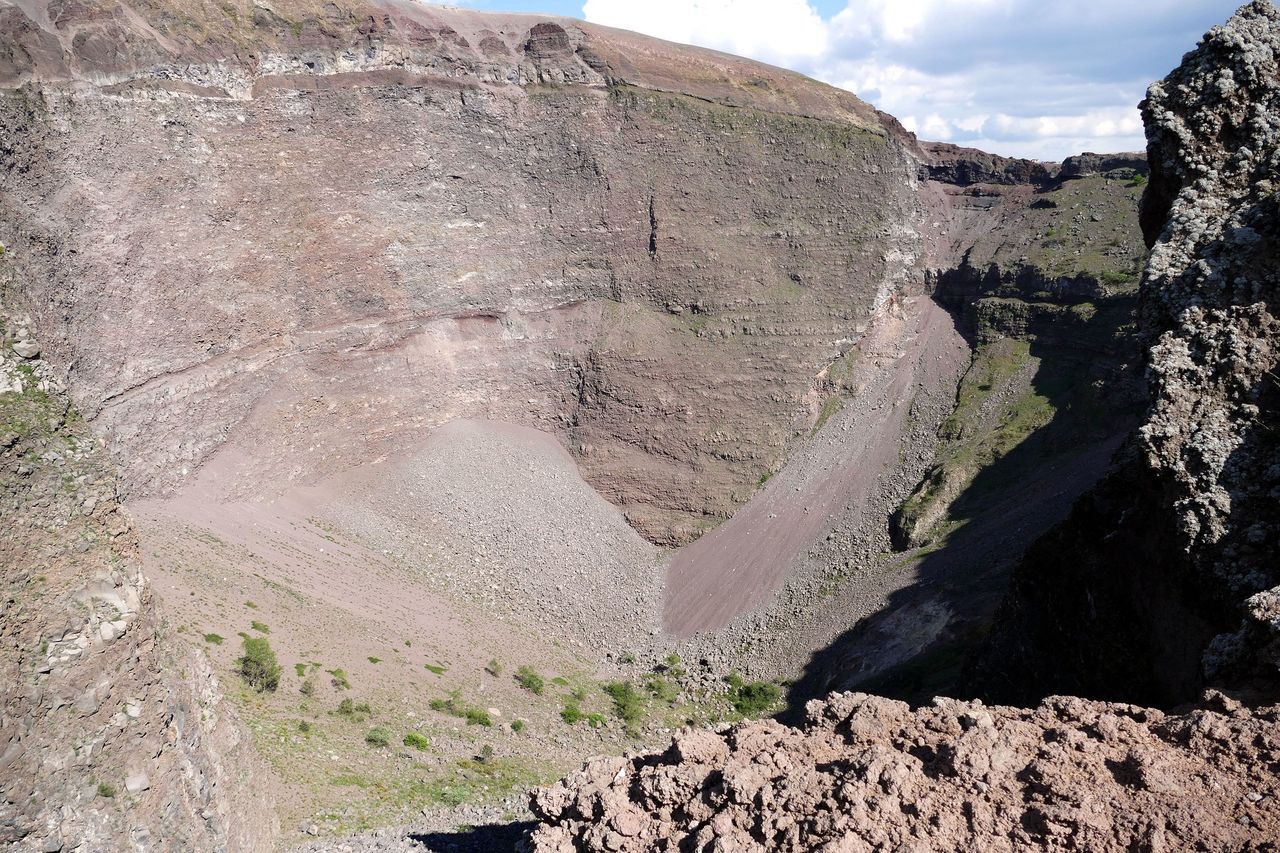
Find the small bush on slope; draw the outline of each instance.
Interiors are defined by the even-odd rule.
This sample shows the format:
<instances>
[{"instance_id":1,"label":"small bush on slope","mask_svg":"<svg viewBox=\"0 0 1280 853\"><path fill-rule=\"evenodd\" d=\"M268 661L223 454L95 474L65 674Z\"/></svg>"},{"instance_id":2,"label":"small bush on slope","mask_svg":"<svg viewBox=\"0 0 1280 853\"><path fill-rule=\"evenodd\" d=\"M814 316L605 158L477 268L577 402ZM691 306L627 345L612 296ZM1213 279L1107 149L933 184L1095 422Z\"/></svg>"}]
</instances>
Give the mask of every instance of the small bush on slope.
<instances>
[{"instance_id":1,"label":"small bush on slope","mask_svg":"<svg viewBox=\"0 0 1280 853\"><path fill-rule=\"evenodd\" d=\"M237 670L246 683L258 692L275 691L279 684L281 668L267 638L248 637L243 640L244 654L238 661Z\"/></svg>"}]
</instances>

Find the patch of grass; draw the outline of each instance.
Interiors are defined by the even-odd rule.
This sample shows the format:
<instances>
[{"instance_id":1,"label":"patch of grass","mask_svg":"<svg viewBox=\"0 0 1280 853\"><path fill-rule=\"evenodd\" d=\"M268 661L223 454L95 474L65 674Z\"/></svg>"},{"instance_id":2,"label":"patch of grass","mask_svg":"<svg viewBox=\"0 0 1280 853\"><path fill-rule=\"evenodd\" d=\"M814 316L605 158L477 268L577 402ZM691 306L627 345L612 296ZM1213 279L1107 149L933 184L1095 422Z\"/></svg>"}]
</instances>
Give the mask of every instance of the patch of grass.
<instances>
[{"instance_id":1,"label":"patch of grass","mask_svg":"<svg viewBox=\"0 0 1280 853\"><path fill-rule=\"evenodd\" d=\"M424 751L430 748L430 740L425 736L418 732L411 732L405 734L403 740L404 745L419 751Z\"/></svg>"},{"instance_id":2,"label":"patch of grass","mask_svg":"<svg viewBox=\"0 0 1280 853\"><path fill-rule=\"evenodd\" d=\"M365 742L371 746L381 748L388 746L390 742L390 734L385 728L379 727L374 727L365 734Z\"/></svg>"},{"instance_id":3,"label":"patch of grass","mask_svg":"<svg viewBox=\"0 0 1280 853\"><path fill-rule=\"evenodd\" d=\"M295 663L294 667L297 677L302 678L306 676L307 669L307 665L304 663Z\"/></svg>"},{"instance_id":4,"label":"patch of grass","mask_svg":"<svg viewBox=\"0 0 1280 853\"><path fill-rule=\"evenodd\" d=\"M338 668L326 670L331 677L331 684L337 689L346 690L352 688L345 670Z\"/></svg>"},{"instance_id":5,"label":"patch of grass","mask_svg":"<svg viewBox=\"0 0 1280 853\"><path fill-rule=\"evenodd\" d=\"M251 621L251 628L256 631L263 634L269 634L270 632L269 626L264 623L257 621Z\"/></svg>"},{"instance_id":6,"label":"patch of grass","mask_svg":"<svg viewBox=\"0 0 1280 853\"><path fill-rule=\"evenodd\" d=\"M526 725L523 720L517 719L510 722L510 727L513 732L517 734L522 733Z\"/></svg>"},{"instance_id":7,"label":"patch of grass","mask_svg":"<svg viewBox=\"0 0 1280 853\"><path fill-rule=\"evenodd\" d=\"M586 716L587 723L593 728L599 728L604 725L607 721L606 717L602 714L598 713L591 713Z\"/></svg>"},{"instance_id":8,"label":"patch of grass","mask_svg":"<svg viewBox=\"0 0 1280 853\"><path fill-rule=\"evenodd\" d=\"M670 704L674 704L679 694L679 687L669 679L659 674L651 674L645 678L644 686L657 700Z\"/></svg>"},{"instance_id":9,"label":"patch of grass","mask_svg":"<svg viewBox=\"0 0 1280 853\"><path fill-rule=\"evenodd\" d=\"M310 734L312 730L312 724L308 721L302 720L297 723L297 730L303 734Z\"/></svg>"},{"instance_id":10,"label":"patch of grass","mask_svg":"<svg viewBox=\"0 0 1280 853\"><path fill-rule=\"evenodd\" d=\"M351 698L345 698L339 704L335 712L338 715L354 722L361 722L371 716L372 712L370 704L366 702L355 703Z\"/></svg>"},{"instance_id":11,"label":"patch of grass","mask_svg":"<svg viewBox=\"0 0 1280 853\"><path fill-rule=\"evenodd\" d=\"M576 702L566 701L560 713L562 720L569 725L573 725L583 719L585 715L578 704Z\"/></svg>"},{"instance_id":12,"label":"patch of grass","mask_svg":"<svg viewBox=\"0 0 1280 853\"><path fill-rule=\"evenodd\" d=\"M447 666L440 664L432 664L428 663L424 664L424 668L437 675L443 675L447 670Z\"/></svg>"},{"instance_id":13,"label":"patch of grass","mask_svg":"<svg viewBox=\"0 0 1280 853\"><path fill-rule=\"evenodd\" d=\"M302 682L299 688L301 694L309 697L314 695L315 691L315 683L313 679L308 678Z\"/></svg>"},{"instance_id":14,"label":"patch of grass","mask_svg":"<svg viewBox=\"0 0 1280 853\"><path fill-rule=\"evenodd\" d=\"M545 683L543 677L532 668L526 665L519 667L514 677L517 684L526 690L537 695L542 695L545 690Z\"/></svg>"},{"instance_id":15,"label":"patch of grass","mask_svg":"<svg viewBox=\"0 0 1280 853\"><path fill-rule=\"evenodd\" d=\"M608 683L602 686L603 691L612 699L615 713L626 725L629 731L634 731L643 719L645 711L643 696L630 681Z\"/></svg>"},{"instance_id":16,"label":"patch of grass","mask_svg":"<svg viewBox=\"0 0 1280 853\"><path fill-rule=\"evenodd\" d=\"M486 710L470 705L462 700L459 691L453 691L447 699L433 699L429 704L432 710L465 719L468 725L478 725L489 727L493 725L491 717Z\"/></svg>"},{"instance_id":17,"label":"patch of grass","mask_svg":"<svg viewBox=\"0 0 1280 853\"><path fill-rule=\"evenodd\" d=\"M250 600L244 601L244 606L251 609L257 609L258 605L254 602Z\"/></svg>"},{"instance_id":18,"label":"patch of grass","mask_svg":"<svg viewBox=\"0 0 1280 853\"><path fill-rule=\"evenodd\" d=\"M569 686L570 682L565 678L561 676L557 676L551 679L551 683L555 685L564 687Z\"/></svg>"},{"instance_id":19,"label":"patch of grass","mask_svg":"<svg viewBox=\"0 0 1280 853\"><path fill-rule=\"evenodd\" d=\"M207 643L213 645L221 645L225 640L225 638L215 633L207 633L203 635L203 640Z\"/></svg>"},{"instance_id":20,"label":"patch of grass","mask_svg":"<svg viewBox=\"0 0 1280 853\"><path fill-rule=\"evenodd\" d=\"M247 637L243 641L244 654L237 662L237 671L248 685L258 692L275 691L279 684L281 669L276 656L266 638Z\"/></svg>"},{"instance_id":21,"label":"patch of grass","mask_svg":"<svg viewBox=\"0 0 1280 853\"><path fill-rule=\"evenodd\" d=\"M812 436L817 434L833 415L842 410L844 403L843 397L837 395L833 395L825 400L810 434Z\"/></svg>"},{"instance_id":22,"label":"patch of grass","mask_svg":"<svg viewBox=\"0 0 1280 853\"><path fill-rule=\"evenodd\" d=\"M114 798L118 792L114 786L106 782L100 782L97 787L97 795L106 799Z\"/></svg>"},{"instance_id":23,"label":"patch of grass","mask_svg":"<svg viewBox=\"0 0 1280 853\"><path fill-rule=\"evenodd\" d=\"M370 656L366 659L372 664L379 664L381 661L381 659L375 656Z\"/></svg>"},{"instance_id":24,"label":"patch of grass","mask_svg":"<svg viewBox=\"0 0 1280 853\"><path fill-rule=\"evenodd\" d=\"M735 672L725 678L730 687L729 698L730 703L738 713L745 717L757 718L766 714L776 706L781 699L782 691L777 685L769 682L759 681L746 682Z\"/></svg>"},{"instance_id":25,"label":"patch of grass","mask_svg":"<svg viewBox=\"0 0 1280 853\"><path fill-rule=\"evenodd\" d=\"M500 677L504 670L503 664L499 661L495 659L490 659L484 670L490 675L494 677Z\"/></svg>"},{"instance_id":26,"label":"patch of grass","mask_svg":"<svg viewBox=\"0 0 1280 853\"><path fill-rule=\"evenodd\" d=\"M683 679L687 673L683 665L681 657L675 653L671 653L666 656L658 670L665 672L671 677L677 679Z\"/></svg>"}]
</instances>

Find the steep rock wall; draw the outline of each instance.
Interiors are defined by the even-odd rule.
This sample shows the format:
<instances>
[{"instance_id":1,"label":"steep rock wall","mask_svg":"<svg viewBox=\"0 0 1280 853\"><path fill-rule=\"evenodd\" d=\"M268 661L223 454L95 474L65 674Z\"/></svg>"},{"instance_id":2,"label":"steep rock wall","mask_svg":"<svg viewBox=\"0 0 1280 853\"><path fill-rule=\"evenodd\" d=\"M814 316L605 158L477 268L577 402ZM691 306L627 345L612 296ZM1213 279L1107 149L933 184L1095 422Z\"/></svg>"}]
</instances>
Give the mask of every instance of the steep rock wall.
<instances>
[{"instance_id":1,"label":"steep rock wall","mask_svg":"<svg viewBox=\"0 0 1280 853\"><path fill-rule=\"evenodd\" d=\"M756 63L566 21L434 9L417 4L297 4L267 7L119 6L55 15L39 2L7 8L7 51L3 233L35 323L83 412L119 459L131 497L178 489L209 456L230 444L250 451L237 487L257 494L377 457L458 416L517 420L561 435L591 482L655 542L685 542L733 512L817 417L819 374L867 329L872 315L908 282L918 248L913 141L851 95Z\"/></svg>"},{"instance_id":2,"label":"steep rock wall","mask_svg":"<svg viewBox=\"0 0 1280 853\"><path fill-rule=\"evenodd\" d=\"M269 850L273 839L270 793L248 738L221 696L205 658L190 648L159 615L146 580L138 570L138 547L132 523L119 505L113 468L39 355L28 324L0 313L0 471L0 563L4 602L0 614L0 841L13 851L102 850ZM8 295L6 270L0 267L0 296Z\"/></svg>"},{"instance_id":3,"label":"steep rock wall","mask_svg":"<svg viewBox=\"0 0 1280 853\"><path fill-rule=\"evenodd\" d=\"M1103 484L1080 503L1070 518L1027 554L989 651L976 663L972 686L985 695L1020 702L1058 691L1167 705L1187 700L1208 682L1273 695L1279 684L1275 651L1279 616L1275 554L1278 532L1276 414L1277 267L1275 182L1280 171L1274 124L1280 90L1277 79L1280 15L1269 2L1254 2L1223 27L1215 28L1169 77L1152 87L1143 108L1148 130L1151 183L1143 202L1143 226L1152 249L1142 284L1142 333L1149 344L1150 405L1143 424Z\"/></svg>"}]
</instances>

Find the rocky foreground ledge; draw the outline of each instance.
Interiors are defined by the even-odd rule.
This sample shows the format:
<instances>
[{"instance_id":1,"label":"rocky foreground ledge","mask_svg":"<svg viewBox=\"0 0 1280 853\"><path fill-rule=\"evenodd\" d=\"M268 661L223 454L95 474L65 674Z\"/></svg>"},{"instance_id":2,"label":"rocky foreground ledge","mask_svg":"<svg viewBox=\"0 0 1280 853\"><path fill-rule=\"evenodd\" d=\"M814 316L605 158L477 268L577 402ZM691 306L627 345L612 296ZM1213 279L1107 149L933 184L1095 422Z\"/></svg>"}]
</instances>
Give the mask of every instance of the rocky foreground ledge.
<instances>
[{"instance_id":1,"label":"rocky foreground ledge","mask_svg":"<svg viewBox=\"0 0 1280 853\"><path fill-rule=\"evenodd\" d=\"M1220 694L1210 694L1205 708L1174 715L1128 705L1052 696L1033 710L945 700L914 710L902 702L850 692L809 703L805 724L797 729L769 721L743 723L723 731L683 730L662 755L596 759L557 785L534 794L533 809L543 822L529 842L533 853L560 851L823 851L827 853L1039 849L1103 851L1280 850L1280 707L1250 710Z\"/></svg>"}]
</instances>

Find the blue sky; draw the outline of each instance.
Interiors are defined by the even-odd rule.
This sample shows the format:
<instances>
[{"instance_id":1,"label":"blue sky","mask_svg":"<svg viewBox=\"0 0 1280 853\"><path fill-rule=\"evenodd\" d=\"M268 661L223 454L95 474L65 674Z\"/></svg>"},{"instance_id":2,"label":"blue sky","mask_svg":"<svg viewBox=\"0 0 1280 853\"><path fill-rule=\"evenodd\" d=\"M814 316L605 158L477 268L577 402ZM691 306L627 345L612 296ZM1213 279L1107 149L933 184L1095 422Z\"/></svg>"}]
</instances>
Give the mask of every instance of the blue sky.
<instances>
[{"instance_id":1,"label":"blue sky","mask_svg":"<svg viewBox=\"0 0 1280 853\"><path fill-rule=\"evenodd\" d=\"M896 116L923 138L950 141L1004 154L1056 160L1081 151L1141 150L1145 145L1136 106L1149 83L1170 71L1208 28L1226 20L1240 4L1235 0L1081 0L1048 4L1042 0L467 0L458 6L560 14L743 55L793 69L851 91Z\"/></svg>"}]
</instances>

